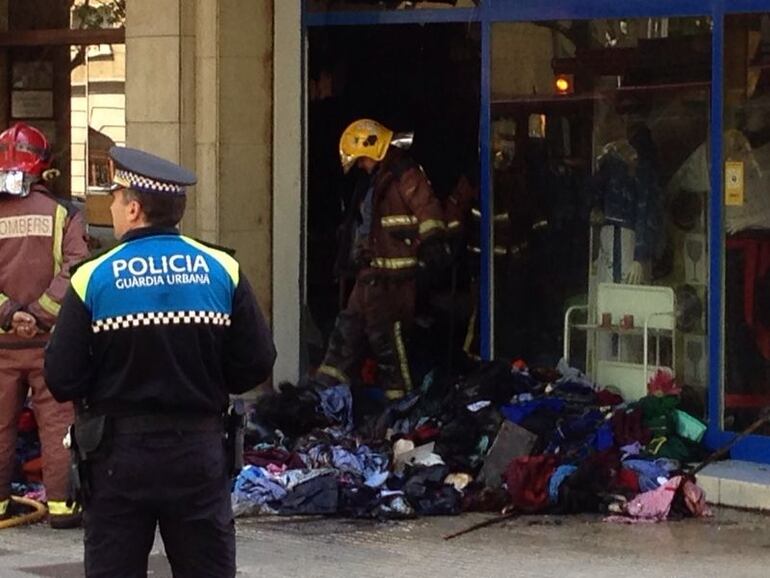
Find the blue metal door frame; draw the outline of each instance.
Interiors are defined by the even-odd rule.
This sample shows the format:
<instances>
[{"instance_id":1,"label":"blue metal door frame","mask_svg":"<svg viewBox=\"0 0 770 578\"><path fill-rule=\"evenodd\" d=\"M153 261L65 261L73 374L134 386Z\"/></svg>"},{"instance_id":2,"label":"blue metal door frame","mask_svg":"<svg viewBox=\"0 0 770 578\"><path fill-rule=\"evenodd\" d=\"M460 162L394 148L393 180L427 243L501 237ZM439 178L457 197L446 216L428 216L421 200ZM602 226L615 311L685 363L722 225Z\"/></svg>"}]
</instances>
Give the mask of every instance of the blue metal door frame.
<instances>
[{"instance_id":1,"label":"blue metal door frame","mask_svg":"<svg viewBox=\"0 0 770 578\"><path fill-rule=\"evenodd\" d=\"M308 27L454 23L479 23L481 30L480 121L479 126L481 174L481 244L480 329L481 353L485 359L491 358L494 350L493 336L494 328L493 312L494 284L492 261L491 178L490 140L491 132L491 46L492 24L499 22L524 22L565 19L628 18L706 16L712 18L712 76L710 134L711 190L708 236L709 257L708 312L708 357L709 363L708 410L709 420L706 443L713 448L728 442L736 434L722 430L723 278L724 241L723 237L722 168L724 20L728 14L770 12L770 0L481 0L479 7L471 8L310 12L304 6L302 22L304 36ZM770 438L763 436L749 436L733 448L733 458L770 463Z\"/></svg>"}]
</instances>

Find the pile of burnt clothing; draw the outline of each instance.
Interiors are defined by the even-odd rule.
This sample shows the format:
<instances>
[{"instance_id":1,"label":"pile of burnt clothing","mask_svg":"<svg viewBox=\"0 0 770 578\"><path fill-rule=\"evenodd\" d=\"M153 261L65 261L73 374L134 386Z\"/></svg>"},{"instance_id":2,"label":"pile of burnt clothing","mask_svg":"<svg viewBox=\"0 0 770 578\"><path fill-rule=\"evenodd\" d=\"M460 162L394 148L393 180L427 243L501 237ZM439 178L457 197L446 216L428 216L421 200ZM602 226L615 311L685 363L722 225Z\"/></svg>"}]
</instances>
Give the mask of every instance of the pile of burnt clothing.
<instances>
[{"instance_id":1,"label":"pile of burnt clothing","mask_svg":"<svg viewBox=\"0 0 770 578\"><path fill-rule=\"evenodd\" d=\"M572 368L528 370L524 364L495 362L481 365L462 378L427 375L419 390L396 402L387 404L374 391L358 390L355 396L343 385L318 391L286 385L261 400L250 415L246 467L234 484L233 501L236 513L337 514L360 517L401 517L413 515L455 514L467 510L498 510L509 503L521 511L632 513L643 509L633 499L675 482L693 501L692 480L681 476L683 465L704 456L699 443L705 426L681 408L681 398L672 390L660 391L634 403L627 403L612 389L600 389Z\"/></svg>"},{"instance_id":2,"label":"pile of burnt clothing","mask_svg":"<svg viewBox=\"0 0 770 578\"><path fill-rule=\"evenodd\" d=\"M615 512L634 517L660 520L672 515L704 515L705 497L683 470L688 462L702 460L705 452L700 442L706 428L704 424L680 408L681 398L675 393L659 391L633 403L625 403L621 396L609 389L599 389L569 368L561 367L563 376L547 386L540 395L521 394L499 408L506 421L519 427L515 431L510 424L498 434L509 440L503 447L511 447L510 439L518 440L518 448L503 455L502 462L510 458L503 472L504 483L513 506L521 511L531 512L548 511L562 513L593 512ZM659 497L678 493L689 498L673 502L675 507L654 509L642 504L660 502ZM485 459L485 466L502 461L494 455L497 442ZM678 492L659 491L661 487L675 488Z\"/></svg>"},{"instance_id":3,"label":"pile of burnt clothing","mask_svg":"<svg viewBox=\"0 0 770 578\"><path fill-rule=\"evenodd\" d=\"M233 492L233 504L236 515L263 513L286 515L318 515L341 514L356 517L408 517L421 510L434 508L433 502L444 502L440 486L435 497L430 493L436 485L443 486L444 477L440 473L429 476L415 468L407 476L393 476L390 467L390 449L387 444L371 447L350 436L346 436L338 427L315 431L297 441L292 451L265 444L259 445L244 454L245 467L236 480ZM406 500L406 496L413 496L416 509Z\"/></svg>"},{"instance_id":4,"label":"pile of burnt clothing","mask_svg":"<svg viewBox=\"0 0 770 578\"><path fill-rule=\"evenodd\" d=\"M285 383L278 391L256 405L248 421L247 448L243 455L246 466L235 481L232 497L235 515L262 513L285 515L337 514L354 517L401 518L417 515L457 514L461 512L462 494L453 485L445 484L451 469L432 451L414 451L414 443L392 436L388 439L372 434L378 424L386 424L415 404L420 396L414 396L401 404L383 405L356 432L353 416L354 401L349 388L342 385L318 391L299 391ZM362 398L362 407L377 408L376 395ZM418 430L429 436L427 425Z\"/></svg>"}]
</instances>

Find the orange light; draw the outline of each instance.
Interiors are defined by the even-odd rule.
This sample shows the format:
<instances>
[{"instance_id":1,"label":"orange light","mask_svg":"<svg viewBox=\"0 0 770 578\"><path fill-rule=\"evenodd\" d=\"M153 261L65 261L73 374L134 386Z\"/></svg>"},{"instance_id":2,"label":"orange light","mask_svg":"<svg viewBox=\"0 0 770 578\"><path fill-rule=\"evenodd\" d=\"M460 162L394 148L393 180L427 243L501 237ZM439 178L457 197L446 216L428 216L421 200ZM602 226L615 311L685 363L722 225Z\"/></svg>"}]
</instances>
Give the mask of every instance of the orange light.
<instances>
[{"instance_id":1,"label":"orange light","mask_svg":"<svg viewBox=\"0 0 770 578\"><path fill-rule=\"evenodd\" d=\"M557 93L562 94L568 94L573 92L573 85L571 75L560 75L555 78L555 88Z\"/></svg>"}]
</instances>

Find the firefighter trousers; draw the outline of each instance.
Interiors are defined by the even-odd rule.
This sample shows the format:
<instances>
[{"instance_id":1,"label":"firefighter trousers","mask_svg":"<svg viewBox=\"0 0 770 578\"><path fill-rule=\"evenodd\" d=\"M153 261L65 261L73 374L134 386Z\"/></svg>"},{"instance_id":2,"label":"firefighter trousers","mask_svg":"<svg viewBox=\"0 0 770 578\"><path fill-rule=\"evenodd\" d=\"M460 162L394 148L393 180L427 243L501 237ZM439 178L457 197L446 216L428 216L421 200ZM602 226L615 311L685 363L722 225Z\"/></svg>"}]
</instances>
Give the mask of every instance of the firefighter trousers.
<instances>
[{"instance_id":1,"label":"firefighter trousers","mask_svg":"<svg viewBox=\"0 0 770 578\"><path fill-rule=\"evenodd\" d=\"M40 347L27 349L0 349L0 501L8 497L14 468L18 418L29 390L40 437L43 461L43 478L48 500L67 500L69 488L69 450L63 446L62 441L70 424L74 422L74 412L72 403L59 403L53 397L45 382L43 373L44 349Z\"/></svg>"},{"instance_id":2,"label":"firefighter trousers","mask_svg":"<svg viewBox=\"0 0 770 578\"><path fill-rule=\"evenodd\" d=\"M413 279L366 278L358 277L349 298L347 306L339 315L329 340L329 345L319 373L329 381L349 383L352 374L359 366L368 346L377 363L378 382L383 388L389 398L396 399L411 391L412 385L404 333L413 320L415 304L415 283Z\"/></svg>"}]
</instances>

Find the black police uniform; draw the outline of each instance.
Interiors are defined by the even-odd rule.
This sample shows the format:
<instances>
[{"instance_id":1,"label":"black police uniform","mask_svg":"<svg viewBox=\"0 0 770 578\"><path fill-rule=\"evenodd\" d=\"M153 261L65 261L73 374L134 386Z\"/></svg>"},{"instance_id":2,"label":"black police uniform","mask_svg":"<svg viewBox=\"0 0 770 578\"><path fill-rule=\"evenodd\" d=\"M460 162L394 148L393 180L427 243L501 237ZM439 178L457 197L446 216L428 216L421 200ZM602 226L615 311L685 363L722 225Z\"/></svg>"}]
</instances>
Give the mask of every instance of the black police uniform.
<instances>
[{"instance_id":1,"label":"black police uniform","mask_svg":"<svg viewBox=\"0 0 770 578\"><path fill-rule=\"evenodd\" d=\"M269 377L276 355L271 335L249 284L235 260L227 254L183 236L174 228L147 227L129 231L114 249L81 265L72 277L72 285L63 302L56 328L46 352L46 372L50 389L57 401L78 400L89 416L105 416L106 436L88 461L90 493L85 509L85 564L88 577L124 577L145 576L157 524L175 576L235 576L235 537L222 418L231 394L244 393ZM181 195L196 178L187 170L140 151L114 147L110 152L116 166L115 183L150 194Z\"/></svg>"}]
</instances>

